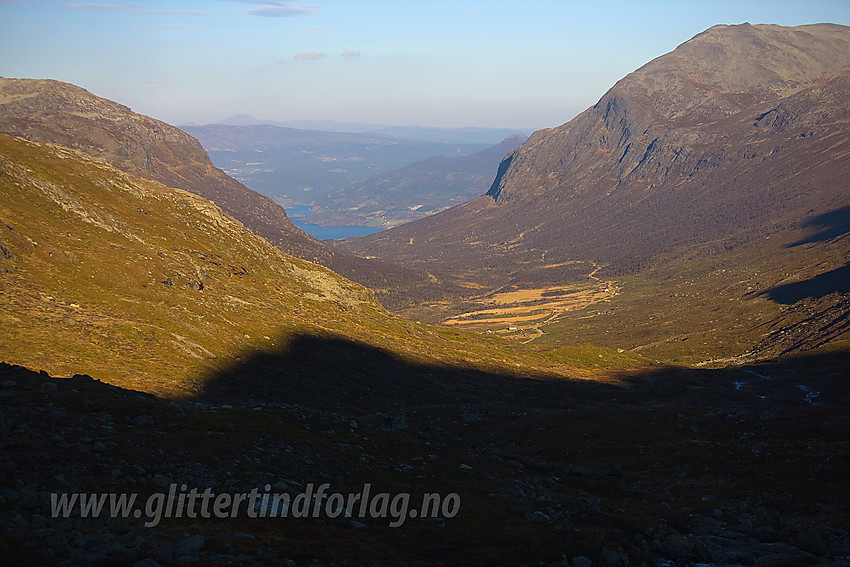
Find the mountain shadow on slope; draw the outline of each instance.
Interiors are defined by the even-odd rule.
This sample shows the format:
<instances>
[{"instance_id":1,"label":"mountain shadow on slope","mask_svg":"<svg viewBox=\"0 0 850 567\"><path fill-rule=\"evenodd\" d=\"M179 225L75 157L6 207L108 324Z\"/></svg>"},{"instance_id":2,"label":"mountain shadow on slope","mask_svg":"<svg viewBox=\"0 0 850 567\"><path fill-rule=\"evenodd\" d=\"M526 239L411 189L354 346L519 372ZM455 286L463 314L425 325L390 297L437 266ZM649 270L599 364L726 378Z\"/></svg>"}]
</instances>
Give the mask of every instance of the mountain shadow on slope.
<instances>
[{"instance_id":1,"label":"mountain shadow on slope","mask_svg":"<svg viewBox=\"0 0 850 567\"><path fill-rule=\"evenodd\" d=\"M772 288L762 293L772 301L786 305L792 305L805 298L818 299L822 298L833 293L850 294L850 262L843 266L818 275L806 280L786 284ZM845 317L850 316L849 312Z\"/></svg>"},{"instance_id":2,"label":"mountain shadow on slope","mask_svg":"<svg viewBox=\"0 0 850 567\"><path fill-rule=\"evenodd\" d=\"M789 247L794 247L817 242L823 242L845 236L850 234L850 205L828 212L817 215L803 223L801 227L808 228L819 228L820 231L810 236L790 244Z\"/></svg>"},{"instance_id":3,"label":"mountain shadow on slope","mask_svg":"<svg viewBox=\"0 0 850 567\"><path fill-rule=\"evenodd\" d=\"M188 537L204 542L189 550L203 564L307 564L316 559L327 565L525 564L563 565L562 558L587 557L596 564L720 563L731 556L744 565L765 557L777 565L821 564L850 552L842 510L850 503L850 491L845 480L850 383L844 380L850 352L813 355L740 369L717 370L657 369L622 377L618 383L571 380L541 380L402 361L376 348L334 338L303 335L278 352L248 353L224 372L210 377L209 387L193 399L174 403L79 376L67 380L0 364L0 450L13 458L0 459L0 483L5 498L0 523L0 550L23 557L22 565L49 549L47 565L74 558L77 563L127 565L149 557L164 565L179 563ZM374 492L409 493L412 501L423 493L458 494L463 502L457 517L409 518L401 528L390 528L382 518L216 519L165 518L154 531L131 519L103 523L90 518L69 523L48 517L50 492L160 492L171 483L240 494L267 483L293 495L326 482L332 492L358 492L369 482Z\"/></svg>"},{"instance_id":4,"label":"mountain shadow on slope","mask_svg":"<svg viewBox=\"0 0 850 567\"><path fill-rule=\"evenodd\" d=\"M246 353L228 368L206 378L198 399L246 403L297 403L309 407L331 411L364 412L443 404L530 404L542 407L556 407L575 399L615 399L620 387L593 381L573 381L541 373L532 378L484 371L470 367L423 364L404 360L388 351L344 338L300 334L291 339L279 351Z\"/></svg>"}]
</instances>

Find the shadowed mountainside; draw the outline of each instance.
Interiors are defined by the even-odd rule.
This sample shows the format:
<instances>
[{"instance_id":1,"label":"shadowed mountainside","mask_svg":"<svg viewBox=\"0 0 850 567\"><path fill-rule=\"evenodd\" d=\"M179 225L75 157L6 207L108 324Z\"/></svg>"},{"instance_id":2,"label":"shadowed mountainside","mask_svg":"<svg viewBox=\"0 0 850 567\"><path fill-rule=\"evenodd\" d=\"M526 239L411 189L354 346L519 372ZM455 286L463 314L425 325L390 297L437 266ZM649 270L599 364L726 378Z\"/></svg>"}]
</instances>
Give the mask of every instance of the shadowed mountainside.
<instances>
[{"instance_id":1,"label":"shadowed mountainside","mask_svg":"<svg viewBox=\"0 0 850 567\"><path fill-rule=\"evenodd\" d=\"M788 246L799 246L811 243L828 241L841 238L846 238L850 231L850 205L832 211L818 215L804 222L803 226L807 228L817 228L820 230L804 239L802 239L791 244Z\"/></svg>"},{"instance_id":2,"label":"shadowed mountainside","mask_svg":"<svg viewBox=\"0 0 850 567\"><path fill-rule=\"evenodd\" d=\"M146 557L168 566L191 557L206 564L449 565L602 565L689 563L791 565L826 564L849 554L845 509L850 495L842 474L849 464L845 445L849 426L845 352L727 370L662 369L611 376L604 382L520 377L454 366L404 362L391 352L354 341L299 334L277 349L251 352L211 376L194 400L172 402L102 384L82 375L60 379L0 364L0 450L14 458L1 460L0 550L23 564L55 564L69 558L88 564L130 565ZM148 514L115 518L50 518L50 493L135 492L143 503L151 493L167 491L172 483L215 493L302 494L328 483L328 493L357 494L369 483L372 495L409 493L409 507L388 509L384 517L365 515L303 517L251 518L244 503L235 518L164 517L155 528L144 527ZM418 517L423 494L455 495L461 500L458 514Z\"/></svg>"},{"instance_id":3,"label":"shadowed mountainside","mask_svg":"<svg viewBox=\"0 0 850 567\"><path fill-rule=\"evenodd\" d=\"M849 338L840 321L846 317L850 299L841 285L812 305L805 299L785 310L749 299L771 288L833 272L839 279L850 250L846 235L847 183L850 172L850 27L827 24L794 27L743 24L736 26L715 26L623 78L592 107L562 126L537 132L503 161L487 196L388 231L339 243L348 250L423 266L445 266L470 284L469 296L486 297L492 290L554 287L590 278L622 282L622 293L605 309L594 308L555 318L539 340L552 344L582 340L613 347L628 348L668 360L701 361L781 352ZM419 308L416 316L432 321L476 309L458 302Z\"/></svg>"},{"instance_id":4,"label":"shadowed mountainside","mask_svg":"<svg viewBox=\"0 0 850 567\"><path fill-rule=\"evenodd\" d=\"M764 293L772 300L783 304L790 305L807 298L817 299L835 293L850 294L850 262L841 267L817 275L809 279L785 284L772 288ZM849 316L845 315L845 320Z\"/></svg>"},{"instance_id":5,"label":"shadowed mountainside","mask_svg":"<svg viewBox=\"0 0 850 567\"><path fill-rule=\"evenodd\" d=\"M481 279L503 278L519 265L518 277L529 281L546 279L544 265L566 260L586 260L607 264L607 274L633 273L661 254L700 244L711 254L799 224L808 215L846 206L844 183L850 163L850 33L846 27L826 24L790 28L745 25L716 26L620 80L598 103L565 125L538 132L505 159L488 196L392 230L345 242L349 250L423 264L439 263ZM488 260L497 255L504 260L495 266Z\"/></svg>"}]
</instances>

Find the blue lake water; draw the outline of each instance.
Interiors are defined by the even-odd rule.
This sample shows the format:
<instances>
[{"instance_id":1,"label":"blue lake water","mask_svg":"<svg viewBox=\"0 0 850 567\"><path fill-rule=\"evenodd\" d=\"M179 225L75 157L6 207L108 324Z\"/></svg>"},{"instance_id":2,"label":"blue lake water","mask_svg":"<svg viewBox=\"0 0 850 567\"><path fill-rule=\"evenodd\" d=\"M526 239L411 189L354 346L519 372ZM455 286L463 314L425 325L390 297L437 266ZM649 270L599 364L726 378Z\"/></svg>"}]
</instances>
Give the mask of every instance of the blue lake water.
<instances>
[{"instance_id":1,"label":"blue lake water","mask_svg":"<svg viewBox=\"0 0 850 567\"><path fill-rule=\"evenodd\" d=\"M286 213L298 227L319 240L338 239L360 236L364 236L378 232L383 230L379 228L360 226L322 226L317 224L306 222L311 214L311 206L307 205L294 205L286 209Z\"/></svg>"}]
</instances>

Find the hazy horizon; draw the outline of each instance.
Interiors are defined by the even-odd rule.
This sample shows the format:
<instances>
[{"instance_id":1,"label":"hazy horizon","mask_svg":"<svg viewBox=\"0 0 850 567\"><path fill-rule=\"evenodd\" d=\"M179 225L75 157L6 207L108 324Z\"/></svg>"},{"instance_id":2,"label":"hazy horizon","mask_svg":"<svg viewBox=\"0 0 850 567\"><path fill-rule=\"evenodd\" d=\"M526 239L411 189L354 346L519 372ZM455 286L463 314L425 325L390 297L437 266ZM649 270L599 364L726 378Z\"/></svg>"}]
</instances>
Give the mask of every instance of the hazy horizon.
<instances>
[{"instance_id":1,"label":"hazy horizon","mask_svg":"<svg viewBox=\"0 0 850 567\"><path fill-rule=\"evenodd\" d=\"M848 5L840 1L781 2L721 1L696 5L662 2L634 4L620 1L609 3L603 11L580 2L531 1L525 2L446 1L383 3L371 1L310 3L302 1L262 0L95 2L0 0L0 76L20 78L46 78L69 82L171 124L209 124L241 113L270 121L317 120L411 126L508 128L532 130L560 125L597 101L618 79L715 24L754 23L797 25L820 22L850 24Z\"/></svg>"}]
</instances>

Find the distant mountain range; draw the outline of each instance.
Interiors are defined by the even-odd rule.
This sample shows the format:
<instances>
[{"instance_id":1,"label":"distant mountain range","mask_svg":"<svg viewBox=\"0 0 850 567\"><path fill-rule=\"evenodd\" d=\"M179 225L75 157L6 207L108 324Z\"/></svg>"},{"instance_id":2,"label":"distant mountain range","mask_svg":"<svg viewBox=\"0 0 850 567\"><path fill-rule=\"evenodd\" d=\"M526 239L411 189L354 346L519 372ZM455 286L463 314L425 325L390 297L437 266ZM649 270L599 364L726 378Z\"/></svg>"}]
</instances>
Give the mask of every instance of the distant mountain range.
<instances>
[{"instance_id":1,"label":"distant mountain range","mask_svg":"<svg viewBox=\"0 0 850 567\"><path fill-rule=\"evenodd\" d=\"M460 144L389 137L382 134L308 130L272 125L212 125L183 126L184 130L198 139L207 150L212 160L227 173L259 192L286 206L311 204L314 213L309 222L326 225L357 225L385 227L416 219L485 194L503 157L527 139L524 135L514 134L492 146L484 147L480 144ZM237 122L250 122L250 117L241 117Z\"/></svg>"},{"instance_id":2,"label":"distant mountain range","mask_svg":"<svg viewBox=\"0 0 850 567\"><path fill-rule=\"evenodd\" d=\"M436 156L416 162L399 169L378 174L355 182L344 188L329 193L318 199L310 221L321 224L358 224L385 227L417 219L483 195L493 180L494 173L503 158L528 138L521 135L513 135L498 144L467 156L455 157Z\"/></svg>"},{"instance_id":3,"label":"distant mountain range","mask_svg":"<svg viewBox=\"0 0 850 567\"><path fill-rule=\"evenodd\" d=\"M461 156L470 154L485 148L484 144L458 144L398 139L376 134L370 134L308 130L268 125L234 126L213 124L201 126L183 126L184 130L198 139L218 166L253 189L284 204L315 204L325 194L347 186L353 182L381 172L395 169L434 156Z\"/></svg>"},{"instance_id":4,"label":"distant mountain range","mask_svg":"<svg viewBox=\"0 0 850 567\"><path fill-rule=\"evenodd\" d=\"M269 125L306 130L351 133L360 133L381 135L399 139L450 144L480 144L493 145L510 136L531 134L531 130L496 128L467 127L392 126L370 123L353 123L328 120L307 120L273 121L265 120L244 114L239 114L220 121L218 124L235 126ZM188 127L198 126L189 123Z\"/></svg>"}]
</instances>

